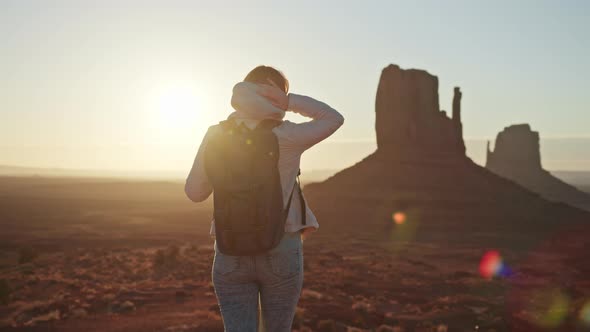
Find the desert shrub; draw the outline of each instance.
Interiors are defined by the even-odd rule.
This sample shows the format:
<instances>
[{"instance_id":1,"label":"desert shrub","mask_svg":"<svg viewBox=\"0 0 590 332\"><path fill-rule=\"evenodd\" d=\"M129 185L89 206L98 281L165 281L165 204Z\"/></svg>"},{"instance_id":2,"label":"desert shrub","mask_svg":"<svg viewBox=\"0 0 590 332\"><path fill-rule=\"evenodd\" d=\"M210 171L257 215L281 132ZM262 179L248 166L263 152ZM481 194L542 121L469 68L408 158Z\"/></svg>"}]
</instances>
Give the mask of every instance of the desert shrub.
<instances>
[{"instance_id":1,"label":"desert shrub","mask_svg":"<svg viewBox=\"0 0 590 332\"><path fill-rule=\"evenodd\" d=\"M320 320L317 324L317 330L320 332L331 332L336 331L336 327L334 321L330 319L331 320Z\"/></svg>"},{"instance_id":2,"label":"desert shrub","mask_svg":"<svg viewBox=\"0 0 590 332\"><path fill-rule=\"evenodd\" d=\"M31 262L36 258L37 258L38 254L32 247L21 247L19 251L19 261L18 259L19 264L23 264Z\"/></svg>"},{"instance_id":3,"label":"desert shrub","mask_svg":"<svg viewBox=\"0 0 590 332\"><path fill-rule=\"evenodd\" d=\"M395 332L401 330L395 327L383 324L384 325L381 325L377 328L376 332Z\"/></svg>"},{"instance_id":4,"label":"desert shrub","mask_svg":"<svg viewBox=\"0 0 590 332\"><path fill-rule=\"evenodd\" d=\"M296 310L295 315L293 321L293 325L300 329L303 327L304 319L305 309L298 307L296 307Z\"/></svg>"},{"instance_id":5,"label":"desert shrub","mask_svg":"<svg viewBox=\"0 0 590 332\"><path fill-rule=\"evenodd\" d=\"M170 246L164 249L160 249L156 251L153 261L154 268L160 268L171 267L175 265L179 262L180 254L180 250L178 246Z\"/></svg>"},{"instance_id":6,"label":"desert shrub","mask_svg":"<svg viewBox=\"0 0 590 332\"><path fill-rule=\"evenodd\" d=\"M0 304L4 304L4 305L8 303L10 292L11 291L7 281L3 279L0 279Z\"/></svg>"}]
</instances>

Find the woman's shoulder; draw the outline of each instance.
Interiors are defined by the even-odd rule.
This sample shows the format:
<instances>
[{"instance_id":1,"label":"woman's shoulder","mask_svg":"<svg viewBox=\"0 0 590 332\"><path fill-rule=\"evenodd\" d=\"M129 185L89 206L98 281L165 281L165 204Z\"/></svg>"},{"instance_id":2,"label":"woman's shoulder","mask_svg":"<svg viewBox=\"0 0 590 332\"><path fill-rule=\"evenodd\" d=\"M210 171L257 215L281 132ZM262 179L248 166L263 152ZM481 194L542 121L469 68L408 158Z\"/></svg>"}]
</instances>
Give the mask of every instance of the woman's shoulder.
<instances>
[{"instance_id":1,"label":"woman's shoulder","mask_svg":"<svg viewBox=\"0 0 590 332\"><path fill-rule=\"evenodd\" d=\"M284 140L292 140L296 138L300 134L300 130L298 128L299 124L288 120L283 120L280 125L276 126L273 130L279 141Z\"/></svg>"},{"instance_id":2,"label":"woman's shoulder","mask_svg":"<svg viewBox=\"0 0 590 332\"><path fill-rule=\"evenodd\" d=\"M280 124L273 129L274 132L278 134L278 133L285 134L283 133L288 133L296 129L296 128L298 124L294 122L287 120L282 120Z\"/></svg>"}]
</instances>

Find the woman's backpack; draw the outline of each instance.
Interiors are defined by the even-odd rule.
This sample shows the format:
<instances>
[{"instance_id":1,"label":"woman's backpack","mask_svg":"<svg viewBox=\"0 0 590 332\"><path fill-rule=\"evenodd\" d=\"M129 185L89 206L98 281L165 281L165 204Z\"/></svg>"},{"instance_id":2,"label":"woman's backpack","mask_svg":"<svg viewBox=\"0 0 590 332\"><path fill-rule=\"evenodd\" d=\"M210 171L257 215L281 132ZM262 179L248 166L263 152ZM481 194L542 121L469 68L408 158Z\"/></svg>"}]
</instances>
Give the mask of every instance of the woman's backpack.
<instances>
[{"instance_id":1,"label":"woman's backpack","mask_svg":"<svg viewBox=\"0 0 590 332\"><path fill-rule=\"evenodd\" d=\"M279 153L278 139L271 130L282 122L274 120L262 120L255 129L250 129L242 123L238 125L232 118L220 123L220 129L209 139L205 152L205 169L214 193L214 211L216 242L221 253L236 256L244 256L261 254L277 246L284 233L284 227L294 191L298 187L302 206L303 223L305 224L305 208L300 186L297 180L284 210L283 205L283 195L278 167Z\"/></svg>"}]
</instances>

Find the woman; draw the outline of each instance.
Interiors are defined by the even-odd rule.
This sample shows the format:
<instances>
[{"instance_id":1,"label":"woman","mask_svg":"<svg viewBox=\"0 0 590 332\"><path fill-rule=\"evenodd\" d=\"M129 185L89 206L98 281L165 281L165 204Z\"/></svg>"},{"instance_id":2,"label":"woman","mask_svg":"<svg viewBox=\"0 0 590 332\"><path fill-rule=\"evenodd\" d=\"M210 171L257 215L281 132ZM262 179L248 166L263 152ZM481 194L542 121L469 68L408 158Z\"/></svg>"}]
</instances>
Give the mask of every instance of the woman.
<instances>
[{"instance_id":1,"label":"woman","mask_svg":"<svg viewBox=\"0 0 590 332\"><path fill-rule=\"evenodd\" d=\"M290 331L303 284L303 256L302 241L310 233L318 230L320 224L305 203L305 226L302 222L301 202L298 195L291 195L299 170L301 154L336 131L344 122L343 116L326 104L309 97L288 92L289 84L284 75L273 67L259 66L252 70L243 81L236 84L233 89L232 105L235 110L229 117L253 130L260 121L267 119L281 120L281 124L271 129L278 139L279 151L278 165L284 204L292 198L284 229L285 233L279 244L263 255L249 256L232 256L221 253L215 240L215 253L212 271L212 280L226 331L255 331L259 325L267 331ZM212 193L213 189L207 178L204 163L204 153L208 140L219 127L215 125L210 127L200 146L185 186L186 195L194 202L204 201ZM303 123L294 123L283 119L288 110L312 119ZM210 234L215 235L214 219L211 224ZM259 305L261 325L258 314Z\"/></svg>"}]
</instances>

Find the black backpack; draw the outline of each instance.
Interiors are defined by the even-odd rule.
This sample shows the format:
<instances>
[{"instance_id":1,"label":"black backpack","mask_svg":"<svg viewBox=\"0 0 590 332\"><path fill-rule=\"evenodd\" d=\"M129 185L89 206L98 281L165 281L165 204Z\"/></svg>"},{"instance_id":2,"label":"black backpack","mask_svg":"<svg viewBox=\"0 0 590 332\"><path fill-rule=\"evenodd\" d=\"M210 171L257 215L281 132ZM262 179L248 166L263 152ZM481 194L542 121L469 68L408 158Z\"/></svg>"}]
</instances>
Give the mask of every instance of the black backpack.
<instances>
[{"instance_id":1,"label":"black backpack","mask_svg":"<svg viewBox=\"0 0 590 332\"><path fill-rule=\"evenodd\" d=\"M234 256L244 256L261 254L277 246L283 237L286 220L295 187L299 189L304 226L305 224L305 203L302 196L299 181L296 181L285 209L283 207L283 195L278 167L279 153L278 139L271 130L282 122L274 120L262 120L255 129L250 129L242 123L238 125L232 118L219 123L220 129L210 139L205 150L205 170L214 192L214 211L216 242L221 253Z\"/></svg>"}]
</instances>

